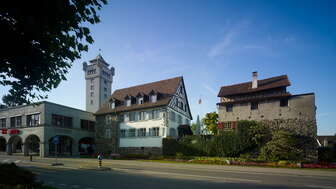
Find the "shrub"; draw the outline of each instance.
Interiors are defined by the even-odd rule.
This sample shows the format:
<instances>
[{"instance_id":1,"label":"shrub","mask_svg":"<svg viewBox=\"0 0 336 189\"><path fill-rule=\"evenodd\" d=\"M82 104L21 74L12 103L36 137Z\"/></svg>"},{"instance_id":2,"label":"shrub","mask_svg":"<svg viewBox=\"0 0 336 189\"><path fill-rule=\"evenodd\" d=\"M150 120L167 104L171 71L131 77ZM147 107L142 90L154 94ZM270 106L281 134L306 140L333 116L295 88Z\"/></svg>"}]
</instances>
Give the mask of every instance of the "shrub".
<instances>
[{"instance_id":1,"label":"shrub","mask_svg":"<svg viewBox=\"0 0 336 189\"><path fill-rule=\"evenodd\" d=\"M41 183L36 182L36 176L30 171L23 168L17 166L13 163L10 164L0 164L0 177L1 179L0 188L9 188L7 189L16 188L22 188L29 189L42 187Z\"/></svg>"},{"instance_id":2,"label":"shrub","mask_svg":"<svg viewBox=\"0 0 336 189\"><path fill-rule=\"evenodd\" d=\"M298 137L287 131L280 130L273 132L272 139L272 140L267 143L266 144L266 145L261 148L261 152L260 155L261 159L269 160L273 161L286 160L300 160L302 159L303 151L298 145L300 144Z\"/></svg>"},{"instance_id":3,"label":"shrub","mask_svg":"<svg viewBox=\"0 0 336 189\"><path fill-rule=\"evenodd\" d=\"M320 147L318 150L318 158L319 162L331 162L335 160L334 157L335 159L334 154L334 150L332 148L328 147Z\"/></svg>"}]
</instances>

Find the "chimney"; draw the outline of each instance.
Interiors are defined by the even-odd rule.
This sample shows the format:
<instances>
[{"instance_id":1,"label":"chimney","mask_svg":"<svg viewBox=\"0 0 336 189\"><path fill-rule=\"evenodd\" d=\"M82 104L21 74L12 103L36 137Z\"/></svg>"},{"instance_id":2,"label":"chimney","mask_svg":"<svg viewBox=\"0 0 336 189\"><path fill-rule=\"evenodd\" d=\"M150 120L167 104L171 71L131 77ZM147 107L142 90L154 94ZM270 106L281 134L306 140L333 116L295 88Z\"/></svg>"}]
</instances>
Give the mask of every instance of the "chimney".
<instances>
[{"instance_id":1,"label":"chimney","mask_svg":"<svg viewBox=\"0 0 336 189\"><path fill-rule=\"evenodd\" d=\"M252 73L252 89L254 89L258 87L258 82L257 78L258 74L256 70L255 72Z\"/></svg>"}]
</instances>

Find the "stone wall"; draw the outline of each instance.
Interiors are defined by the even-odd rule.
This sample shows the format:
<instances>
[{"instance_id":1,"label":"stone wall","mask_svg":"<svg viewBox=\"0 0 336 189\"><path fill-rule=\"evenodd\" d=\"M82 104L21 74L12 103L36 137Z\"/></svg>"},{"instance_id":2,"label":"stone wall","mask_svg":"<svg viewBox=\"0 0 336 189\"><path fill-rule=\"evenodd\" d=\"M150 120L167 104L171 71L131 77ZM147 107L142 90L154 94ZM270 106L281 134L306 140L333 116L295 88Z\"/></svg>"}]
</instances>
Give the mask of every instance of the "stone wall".
<instances>
[{"instance_id":1,"label":"stone wall","mask_svg":"<svg viewBox=\"0 0 336 189\"><path fill-rule=\"evenodd\" d=\"M308 94L300 95L295 95L291 96L288 100L288 106L280 107L280 99L266 100L258 102L258 109L254 110L251 110L251 103L248 102L244 103L238 103L233 105L233 112L226 112L226 108L225 105L219 106L218 110L219 116L219 121L224 122L228 121L249 120L253 120L260 121L264 120L285 119L299 119L306 120L304 119L314 120L316 112L315 101L315 97L313 93Z\"/></svg>"}]
</instances>

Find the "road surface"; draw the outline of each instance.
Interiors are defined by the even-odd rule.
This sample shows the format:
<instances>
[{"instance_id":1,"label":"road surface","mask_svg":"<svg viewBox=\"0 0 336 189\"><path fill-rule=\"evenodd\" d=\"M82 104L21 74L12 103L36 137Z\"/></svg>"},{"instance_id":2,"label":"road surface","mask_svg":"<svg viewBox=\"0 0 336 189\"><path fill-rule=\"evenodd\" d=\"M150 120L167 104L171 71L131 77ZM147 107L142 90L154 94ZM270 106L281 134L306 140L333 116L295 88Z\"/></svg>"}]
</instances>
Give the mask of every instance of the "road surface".
<instances>
[{"instance_id":1,"label":"road surface","mask_svg":"<svg viewBox=\"0 0 336 189\"><path fill-rule=\"evenodd\" d=\"M336 189L336 171L323 170L272 168L232 166L206 165L175 163L164 163L120 160L103 160L103 166L111 168L111 171L102 171L96 170L98 163L96 159L62 158L57 160L65 165L55 167L50 165L55 161L53 158L38 158L34 157L34 161L30 162L28 158L19 156L0 156L0 162L14 162L21 166L28 168L38 175L39 179L48 185L66 189L72 188L95 189L102 189L117 188L128 189L133 188L140 189L144 188L149 189L153 188L164 189L189 189L219 188L238 189L246 188L253 189L276 188L307 188Z\"/></svg>"}]
</instances>

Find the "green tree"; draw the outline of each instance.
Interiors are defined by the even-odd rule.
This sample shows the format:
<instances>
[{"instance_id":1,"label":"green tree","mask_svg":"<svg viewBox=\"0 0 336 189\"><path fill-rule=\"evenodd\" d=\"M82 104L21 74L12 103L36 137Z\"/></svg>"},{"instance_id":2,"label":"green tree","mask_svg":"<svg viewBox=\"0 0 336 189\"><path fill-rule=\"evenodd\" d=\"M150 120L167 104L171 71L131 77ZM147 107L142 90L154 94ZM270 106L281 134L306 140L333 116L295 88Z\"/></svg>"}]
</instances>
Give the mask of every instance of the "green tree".
<instances>
[{"instance_id":1,"label":"green tree","mask_svg":"<svg viewBox=\"0 0 336 189\"><path fill-rule=\"evenodd\" d=\"M303 157L303 149L300 148L300 143L299 139L296 135L284 130L277 130L279 131L274 131L272 135L272 139L268 142L267 142L265 146L262 147L260 155L262 159L279 161L277 160L301 160Z\"/></svg>"},{"instance_id":2,"label":"green tree","mask_svg":"<svg viewBox=\"0 0 336 189\"><path fill-rule=\"evenodd\" d=\"M210 112L212 113L207 113L203 119L202 120L203 124L205 125L207 130L211 132L213 134L217 134L218 130L218 114L215 112Z\"/></svg>"},{"instance_id":3,"label":"green tree","mask_svg":"<svg viewBox=\"0 0 336 189\"><path fill-rule=\"evenodd\" d=\"M0 16L1 40L3 48L0 57L0 85L9 86L8 98L12 99L16 104L29 103L35 98L39 99L48 97L42 94L56 88L62 80L67 80L65 77L74 60L80 58L81 52L88 51L88 44L93 44L93 39L87 26L101 22L96 11L101 9L102 5L108 2L105 0L54 0L50 1L42 0L35 0L33 1L2 1L0 8Z\"/></svg>"},{"instance_id":4,"label":"green tree","mask_svg":"<svg viewBox=\"0 0 336 189\"><path fill-rule=\"evenodd\" d=\"M196 129L197 125L196 123L192 123L191 125L191 129L194 135L196 133Z\"/></svg>"}]
</instances>

